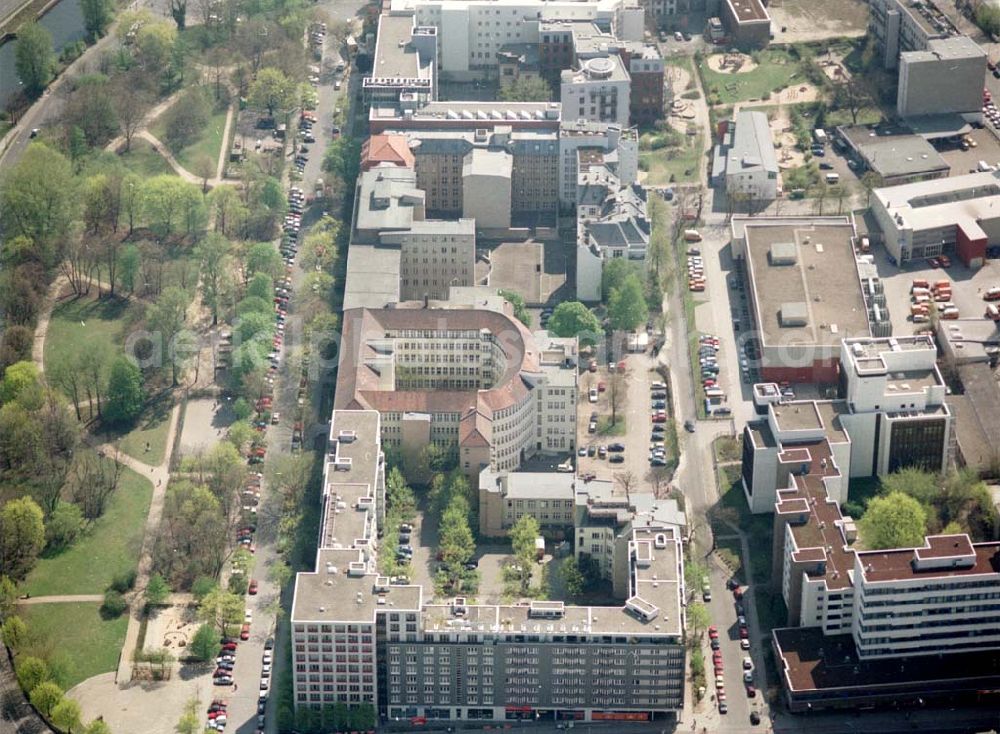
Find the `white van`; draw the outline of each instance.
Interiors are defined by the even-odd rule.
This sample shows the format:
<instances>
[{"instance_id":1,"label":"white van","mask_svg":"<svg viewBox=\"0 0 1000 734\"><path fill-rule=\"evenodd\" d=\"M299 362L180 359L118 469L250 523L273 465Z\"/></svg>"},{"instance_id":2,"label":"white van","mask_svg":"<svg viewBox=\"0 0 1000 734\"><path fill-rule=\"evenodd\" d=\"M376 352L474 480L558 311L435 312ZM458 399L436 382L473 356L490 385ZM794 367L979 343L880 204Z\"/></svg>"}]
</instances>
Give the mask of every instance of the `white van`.
<instances>
[{"instance_id":1,"label":"white van","mask_svg":"<svg viewBox=\"0 0 1000 734\"><path fill-rule=\"evenodd\" d=\"M828 172L825 176L826 184L835 184L839 182L839 174L835 172Z\"/></svg>"},{"instance_id":2,"label":"white van","mask_svg":"<svg viewBox=\"0 0 1000 734\"><path fill-rule=\"evenodd\" d=\"M985 160L980 160L978 163L978 172L989 172L994 170L994 167L990 166Z\"/></svg>"}]
</instances>

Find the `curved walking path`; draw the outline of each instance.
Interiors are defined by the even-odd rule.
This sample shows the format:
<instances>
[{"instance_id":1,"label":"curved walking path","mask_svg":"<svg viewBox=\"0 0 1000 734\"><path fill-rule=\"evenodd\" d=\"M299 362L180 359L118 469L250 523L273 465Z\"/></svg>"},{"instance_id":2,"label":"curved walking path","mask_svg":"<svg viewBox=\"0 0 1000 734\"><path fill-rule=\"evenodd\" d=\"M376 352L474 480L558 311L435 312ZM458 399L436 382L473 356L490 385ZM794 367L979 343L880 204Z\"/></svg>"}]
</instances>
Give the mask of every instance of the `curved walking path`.
<instances>
[{"instance_id":1,"label":"curved walking path","mask_svg":"<svg viewBox=\"0 0 1000 734\"><path fill-rule=\"evenodd\" d=\"M59 294L69 280L63 275L59 275L50 286L39 314L32 347L32 360L36 365L40 373L44 373L44 347L52 312Z\"/></svg>"}]
</instances>

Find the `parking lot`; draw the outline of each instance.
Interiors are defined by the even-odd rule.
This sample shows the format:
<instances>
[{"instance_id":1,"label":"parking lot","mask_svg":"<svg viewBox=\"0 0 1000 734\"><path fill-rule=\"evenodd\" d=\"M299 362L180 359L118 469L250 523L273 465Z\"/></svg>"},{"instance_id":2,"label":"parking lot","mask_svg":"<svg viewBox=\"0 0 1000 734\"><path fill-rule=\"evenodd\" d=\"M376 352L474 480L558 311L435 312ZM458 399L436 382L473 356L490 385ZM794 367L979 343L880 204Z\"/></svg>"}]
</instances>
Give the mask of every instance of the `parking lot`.
<instances>
[{"instance_id":1,"label":"parking lot","mask_svg":"<svg viewBox=\"0 0 1000 734\"><path fill-rule=\"evenodd\" d=\"M968 135L977 145L963 151L959 145L947 146L939 146L938 150L943 158L951 167L951 176L963 175L978 170L978 161L984 161L991 165L1000 165L1000 141L992 131L985 129L973 129Z\"/></svg>"},{"instance_id":2,"label":"parking lot","mask_svg":"<svg viewBox=\"0 0 1000 734\"><path fill-rule=\"evenodd\" d=\"M601 366L593 373L584 370L580 380L580 398L578 402L578 446L587 450L588 456L577 456L578 473L582 475L593 474L598 479L613 479L615 475L631 474L643 489L648 489L659 481L665 486L667 475L666 467L654 468L649 463L651 432L652 392L651 385L662 379L655 369L655 360L647 354L630 354L623 358L626 369L620 388L623 394L616 400L619 425L624 420L623 430L600 433L610 419L613 387L607 366ZM600 455L600 446L607 447L617 443L624 446L624 451L608 453L603 459ZM595 412L598 418L598 432L590 433L591 417ZM597 389L597 403L591 403L589 399L591 387ZM662 426L672 418L664 405L665 418ZM612 463L612 457L617 454L622 457L621 463ZM598 387L603 383L605 388L602 392Z\"/></svg>"},{"instance_id":3,"label":"parking lot","mask_svg":"<svg viewBox=\"0 0 1000 734\"><path fill-rule=\"evenodd\" d=\"M876 246L873 251L884 288L894 334L901 335L911 334L920 327L926 328L927 324L914 324L910 316L910 292L913 279L925 279L932 283L939 280L949 279L953 284L952 302L959 308L960 318L983 318L985 311L985 304L981 296L988 288L1000 285L1000 263L995 260L987 260L985 266L975 272L967 268L952 254L949 268L932 268L926 260L909 263L902 268L890 264L885 249Z\"/></svg>"}]
</instances>

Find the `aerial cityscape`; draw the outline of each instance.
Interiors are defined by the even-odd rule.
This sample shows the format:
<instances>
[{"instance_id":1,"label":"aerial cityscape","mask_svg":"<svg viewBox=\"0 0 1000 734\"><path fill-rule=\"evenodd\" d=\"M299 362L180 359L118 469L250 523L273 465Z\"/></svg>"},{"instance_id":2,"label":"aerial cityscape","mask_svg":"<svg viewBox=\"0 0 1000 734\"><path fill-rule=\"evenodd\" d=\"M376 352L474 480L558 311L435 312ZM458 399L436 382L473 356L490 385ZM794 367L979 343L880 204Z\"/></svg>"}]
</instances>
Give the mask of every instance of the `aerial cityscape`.
<instances>
[{"instance_id":1,"label":"aerial cityscape","mask_svg":"<svg viewBox=\"0 0 1000 734\"><path fill-rule=\"evenodd\" d=\"M611 734L1000 732L1000 269L1000 3L990 0L0 0L0 734L356 734L501 730Z\"/></svg>"}]
</instances>

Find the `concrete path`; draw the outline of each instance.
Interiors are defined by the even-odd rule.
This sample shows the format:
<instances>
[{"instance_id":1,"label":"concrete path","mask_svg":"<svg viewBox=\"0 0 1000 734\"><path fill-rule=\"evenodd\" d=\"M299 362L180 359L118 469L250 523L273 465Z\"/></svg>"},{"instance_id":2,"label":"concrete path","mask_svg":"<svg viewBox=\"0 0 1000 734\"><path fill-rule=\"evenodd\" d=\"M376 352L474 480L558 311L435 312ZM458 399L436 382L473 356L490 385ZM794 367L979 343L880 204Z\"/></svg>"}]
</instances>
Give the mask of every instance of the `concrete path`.
<instances>
[{"instance_id":1,"label":"concrete path","mask_svg":"<svg viewBox=\"0 0 1000 734\"><path fill-rule=\"evenodd\" d=\"M88 595L53 595L22 598L17 600L17 604L23 606L52 603L86 603L103 602L104 596L100 594L90 594Z\"/></svg>"},{"instance_id":2,"label":"concrete path","mask_svg":"<svg viewBox=\"0 0 1000 734\"><path fill-rule=\"evenodd\" d=\"M213 185L217 185L223 181L225 168L231 145L230 137L232 133L232 123L236 108L236 101L229 106L224 126L224 132L217 163L215 182Z\"/></svg>"},{"instance_id":3,"label":"concrete path","mask_svg":"<svg viewBox=\"0 0 1000 734\"><path fill-rule=\"evenodd\" d=\"M125 466L150 479L153 485L153 493L146 521L135 586L129 595L130 609L129 622L115 680L121 687L130 684L132 673L132 655L138 640L143 605L141 601L148 583L152 564L152 552L162 514L166 488L169 481L169 465L174 446L180 411L180 402L172 408L166 443L165 459L155 467L120 453L118 458ZM115 456L115 447L109 444L98 447L108 455Z\"/></svg>"},{"instance_id":4,"label":"concrete path","mask_svg":"<svg viewBox=\"0 0 1000 734\"><path fill-rule=\"evenodd\" d=\"M44 373L44 345L52 312L59 294L68 283L68 279L64 275L60 275L51 283L41 310L39 314L32 348L32 360L37 366L40 373Z\"/></svg>"}]
</instances>

